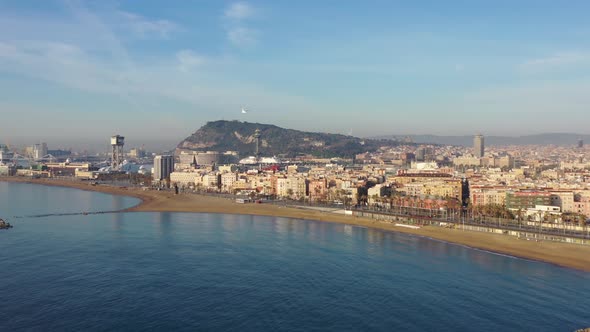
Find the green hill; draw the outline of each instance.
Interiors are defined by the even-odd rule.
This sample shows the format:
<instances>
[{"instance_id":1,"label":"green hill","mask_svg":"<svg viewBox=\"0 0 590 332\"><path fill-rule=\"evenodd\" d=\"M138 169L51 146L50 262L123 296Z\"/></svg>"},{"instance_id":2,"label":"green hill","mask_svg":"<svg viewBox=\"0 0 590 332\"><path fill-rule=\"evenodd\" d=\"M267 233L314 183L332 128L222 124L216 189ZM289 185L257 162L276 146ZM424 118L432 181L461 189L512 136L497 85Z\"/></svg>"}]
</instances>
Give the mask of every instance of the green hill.
<instances>
[{"instance_id":1,"label":"green hill","mask_svg":"<svg viewBox=\"0 0 590 332\"><path fill-rule=\"evenodd\" d=\"M339 134L315 133L283 128L274 125L234 121L215 121L207 123L193 134L178 144L177 148L183 150L239 151L240 156L255 155L255 141L254 134L256 129L260 130L260 154L268 156L274 155L291 157L302 154L310 154L320 157L344 157L349 158L358 153L374 151L383 145L395 145L396 141L386 140L368 140Z\"/></svg>"}]
</instances>

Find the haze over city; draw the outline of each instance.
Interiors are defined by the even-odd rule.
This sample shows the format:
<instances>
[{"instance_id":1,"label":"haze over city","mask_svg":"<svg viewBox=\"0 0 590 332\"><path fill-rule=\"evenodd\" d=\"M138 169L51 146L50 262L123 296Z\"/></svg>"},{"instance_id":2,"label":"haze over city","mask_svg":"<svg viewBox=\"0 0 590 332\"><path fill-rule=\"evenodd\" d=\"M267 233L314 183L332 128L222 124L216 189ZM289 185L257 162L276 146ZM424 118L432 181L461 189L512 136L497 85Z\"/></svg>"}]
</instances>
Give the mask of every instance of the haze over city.
<instances>
[{"instance_id":1,"label":"haze over city","mask_svg":"<svg viewBox=\"0 0 590 332\"><path fill-rule=\"evenodd\" d=\"M1 1L0 8L0 109L3 125L0 141L23 144L44 140L54 145L107 145L105 137L122 132L129 140L171 147L208 121L224 119L276 124L282 127L362 136L404 134L472 135L479 131L487 135L518 135L551 132L587 133L587 123L578 120L587 113L590 68L588 2L568 1L567 6L555 1L448 2L406 3L387 1L364 2L184 1L163 2L75 1ZM252 110L245 114L240 112L241 106Z\"/></svg>"}]
</instances>

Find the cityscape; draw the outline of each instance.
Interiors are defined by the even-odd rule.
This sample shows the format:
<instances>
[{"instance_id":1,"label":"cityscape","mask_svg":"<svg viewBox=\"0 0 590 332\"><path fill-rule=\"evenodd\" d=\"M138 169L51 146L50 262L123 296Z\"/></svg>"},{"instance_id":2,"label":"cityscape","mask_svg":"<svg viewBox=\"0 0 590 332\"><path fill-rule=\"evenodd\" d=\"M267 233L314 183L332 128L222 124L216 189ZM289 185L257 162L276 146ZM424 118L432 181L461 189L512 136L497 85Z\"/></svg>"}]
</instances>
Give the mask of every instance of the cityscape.
<instances>
[{"instance_id":1,"label":"cityscape","mask_svg":"<svg viewBox=\"0 0 590 332\"><path fill-rule=\"evenodd\" d=\"M588 109L590 102L590 1L313 1L227 0L171 1L5 0L0 5L0 75L0 331L453 331L547 331L590 332L590 160Z\"/></svg>"},{"instance_id":2,"label":"cityscape","mask_svg":"<svg viewBox=\"0 0 590 332\"><path fill-rule=\"evenodd\" d=\"M4 144L0 149L0 175L35 179L54 178L108 185L115 178L117 186L136 186L146 190L173 190L178 193L221 194L232 195L241 203L256 202L302 204L334 207L334 213L349 213L353 210L371 208L393 213L398 209L415 209L405 213L446 219L438 224L447 227L447 221L471 224L478 220L504 219L506 227L512 226L511 221L525 222L533 231L510 233L516 236L538 239L546 231L552 240L589 243L590 203L590 163L586 158L588 151L581 139L568 146L486 146L483 134L474 135L472 147L396 142L387 142L375 151L356 154L351 158L341 157L325 158L302 154L288 158L260 154L261 131L257 129L252 135L253 156L240 156L238 151L200 151L178 148L169 154L150 153L141 148L124 149L125 137L118 135L111 137L111 152L92 156L81 156L70 151L48 150L46 143L35 144L13 152ZM559 236L570 232L572 237L554 237L556 229ZM425 220L412 220L411 223L423 223ZM479 230L493 232L492 227Z\"/></svg>"}]
</instances>

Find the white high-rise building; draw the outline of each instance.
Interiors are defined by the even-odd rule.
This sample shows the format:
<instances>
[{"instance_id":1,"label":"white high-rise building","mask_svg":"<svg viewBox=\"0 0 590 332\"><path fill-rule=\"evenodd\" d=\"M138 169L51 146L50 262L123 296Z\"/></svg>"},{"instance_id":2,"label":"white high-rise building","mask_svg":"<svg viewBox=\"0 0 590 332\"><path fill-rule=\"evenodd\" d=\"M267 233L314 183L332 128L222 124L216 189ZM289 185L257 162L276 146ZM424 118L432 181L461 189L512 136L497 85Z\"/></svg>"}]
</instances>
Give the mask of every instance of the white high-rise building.
<instances>
[{"instance_id":1,"label":"white high-rise building","mask_svg":"<svg viewBox=\"0 0 590 332\"><path fill-rule=\"evenodd\" d=\"M156 181L161 181L167 179L174 170L174 156L168 155L158 155L154 157L153 180Z\"/></svg>"}]
</instances>

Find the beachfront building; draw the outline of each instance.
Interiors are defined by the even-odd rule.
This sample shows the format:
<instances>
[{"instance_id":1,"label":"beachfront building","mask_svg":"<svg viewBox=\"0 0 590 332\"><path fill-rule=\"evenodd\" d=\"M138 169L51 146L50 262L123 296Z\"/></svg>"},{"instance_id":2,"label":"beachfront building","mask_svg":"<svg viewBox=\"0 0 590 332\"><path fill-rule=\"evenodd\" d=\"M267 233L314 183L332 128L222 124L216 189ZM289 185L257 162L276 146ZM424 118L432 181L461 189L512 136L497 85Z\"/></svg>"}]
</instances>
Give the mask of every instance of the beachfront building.
<instances>
[{"instance_id":1,"label":"beachfront building","mask_svg":"<svg viewBox=\"0 0 590 332\"><path fill-rule=\"evenodd\" d=\"M325 201L327 198L327 182L326 178L321 178L323 179L315 179L309 180L309 189L308 191L310 200L315 202L318 201Z\"/></svg>"},{"instance_id":2,"label":"beachfront building","mask_svg":"<svg viewBox=\"0 0 590 332\"><path fill-rule=\"evenodd\" d=\"M472 186L470 189L470 203L474 206L480 206L493 204L498 205L506 205L506 194L509 188L498 186L499 187L491 186Z\"/></svg>"},{"instance_id":3,"label":"beachfront building","mask_svg":"<svg viewBox=\"0 0 590 332\"><path fill-rule=\"evenodd\" d=\"M234 185L238 180L238 173L230 172L226 172L221 174L220 178L222 191L231 193L234 189Z\"/></svg>"},{"instance_id":4,"label":"beachfront building","mask_svg":"<svg viewBox=\"0 0 590 332\"><path fill-rule=\"evenodd\" d=\"M396 190L397 192L402 193L406 196L415 197L421 197L423 196L422 191L422 189L424 185L423 183L408 183L397 187Z\"/></svg>"},{"instance_id":5,"label":"beachfront building","mask_svg":"<svg viewBox=\"0 0 590 332\"><path fill-rule=\"evenodd\" d=\"M288 186L287 190L292 192L291 198L298 199L305 197L306 193L306 180L304 177L300 176L290 176L288 177L287 178L287 186Z\"/></svg>"},{"instance_id":6,"label":"beachfront building","mask_svg":"<svg viewBox=\"0 0 590 332\"><path fill-rule=\"evenodd\" d=\"M290 193L288 190L288 181L286 177L280 177L275 180L276 185L276 195L279 197L290 197Z\"/></svg>"},{"instance_id":7,"label":"beachfront building","mask_svg":"<svg viewBox=\"0 0 590 332\"><path fill-rule=\"evenodd\" d=\"M551 193L547 192L537 191L519 191L517 192L507 192L506 197L506 208L514 210L524 210L528 209L533 208L537 205L548 206L552 204L551 197Z\"/></svg>"},{"instance_id":8,"label":"beachfront building","mask_svg":"<svg viewBox=\"0 0 590 332\"><path fill-rule=\"evenodd\" d=\"M198 187L200 187L205 190L215 190L215 191L219 189L220 179L220 174L219 174L215 172L209 172L195 179L195 182Z\"/></svg>"},{"instance_id":9,"label":"beachfront building","mask_svg":"<svg viewBox=\"0 0 590 332\"><path fill-rule=\"evenodd\" d=\"M232 192L237 193L241 192L250 191L253 189L251 184L245 176L239 175L237 180L233 183L232 188Z\"/></svg>"},{"instance_id":10,"label":"beachfront building","mask_svg":"<svg viewBox=\"0 0 590 332\"><path fill-rule=\"evenodd\" d=\"M552 222L561 222L562 213L559 207L555 206L545 205L536 205L532 208L527 208L524 212L524 217L530 220Z\"/></svg>"},{"instance_id":11,"label":"beachfront building","mask_svg":"<svg viewBox=\"0 0 590 332\"><path fill-rule=\"evenodd\" d=\"M16 166L12 165L1 165L0 163L0 176L12 176L16 175Z\"/></svg>"},{"instance_id":12,"label":"beachfront building","mask_svg":"<svg viewBox=\"0 0 590 332\"><path fill-rule=\"evenodd\" d=\"M462 180L454 177L447 172L400 172L395 176L387 178L392 181L392 185L397 188L397 191L406 193L406 195L424 198L431 198L454 199L460 202L462 201L463 186L464 184Z\"/></svg>"},{"instance_id":13,"label":"beachfront building","mask_svg":"<svg viewBox=\"0 0 590 332\"><path fill-rule=\"evenodd\" d=\"M177 171L170 173L170 182L181 187L194 187L196 178L200 176L202 172L191 170L184 170L182 171Z\"/></svg>"},{"instance_id":14,"label":"beachfront building","mask_svg":"<svg viewBox=\"0 0 590 332\"><path fill-rule=\"evenodd\" d=\"M170 175L174 170L174 156L168 155L158 155L154 157L153 180L156 181L161 181L169 179Z\"/></svg>"},{"instance_id":15,"label":"beachfront building","mask_svg":"<svg viewBox=\"0 0 590 332\"><path fill-rule=\"evenodd\" d=\"M100 173L101 172L95 171L88 171L77 169L75 171L75 176L77 179L81 179L88 180L97 179Z\"/></svg>"},{"instance_id":16,"label":"beachfront building","mask_svg":"<svg viewBox=\"0 0 590 332\"><path fill-rule=\"evenodd\" d=\"M382 192L383 184L378 184L370 188L368 188L367 193L367 198L368 204L372 205L378 202L380 197L382 197Z\"/></svg>"},{"instance_id":17,"label":"beachfront building","mask_svg":"<svg viewBox=\"0 0 590 332\"><path fill-rule=\"evenodd\" d=\"M573 210L572 212L581 214L586 216L590 216L590 197L584 196L580 196L577 201L575 201L573 206Z\"/></svg>"},{"instance_id":18,"label":"beachfront building","mask_svg":"<svg viewBox=\"0 0 590 332\"><path fill-rule=\"evenodd\" d=\"M292 176L287 176L283 177L276 177L276 195L279 197L285 197L293 199L298 199L305 196L306 181L304 177Z\"/></svg>"},{"instance_id":19,"label":"beachfront building","mask_svg":"<svg viewBox=\"0 0 590 332\"><path fill-rule=\"evenodd\" d=\"M69 161L58 163L45 163L45 166L48 172L54 176L75 176L77 170L80 171L85 171L85 172L89 171L91 167L91 163L74 163Z\"/></svg>"},{"instance_id":20,"label":"beachfront building","mask_svg":"<svg viewBox=\"0 0 590 332\"><path fill-rule=\"evenodd\" d=\"M575 199L573 191L566 190L554 191L549 192L551 193L551 205L556 206L560 208L562 212L575 212L574 201Z\"/></svg>"}]
</instances>

